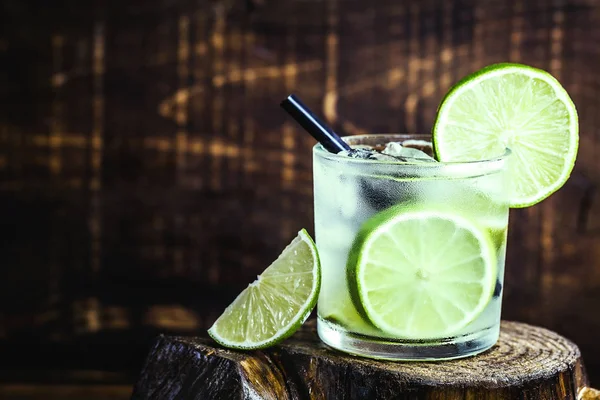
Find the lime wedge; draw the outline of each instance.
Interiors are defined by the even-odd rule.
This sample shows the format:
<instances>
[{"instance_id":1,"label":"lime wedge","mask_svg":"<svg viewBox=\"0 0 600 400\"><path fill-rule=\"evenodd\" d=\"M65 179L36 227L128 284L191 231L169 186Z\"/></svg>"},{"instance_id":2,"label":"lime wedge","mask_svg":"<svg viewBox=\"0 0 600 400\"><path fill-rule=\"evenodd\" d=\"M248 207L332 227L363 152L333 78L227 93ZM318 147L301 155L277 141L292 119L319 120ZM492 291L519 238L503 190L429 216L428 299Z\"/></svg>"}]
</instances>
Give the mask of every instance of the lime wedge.
<instances>
[{"instance_id":1,"label":"lime wedge","mask_svg":"<svg viewBox=\"0 0 600 400\"><path fill-rule=\"evenodd\" d=\"M307 232L303 229L274 262L229 305L208 331L209 335L220 344L226 347L238 349L256 349L263 348L276 344L293 334L305 321L316 303L320 286L320 262L315 244Z\"/></svg>"},{"instance_id":2,"label":"lime wedge","mask_svg":"<svg viewBox=\"0 0 600 400\"><path fill-rule=\"evenodd\" d=\"M397 206L376 215L367 221L359 233L350 253L347 270L349 285L356 305L374 325L383 331L401 338L414 339L441 338L449 337L474 320L484 309L492 297L497 275L496 257L493 245L485 230L478 227L465 218L456 214L427 209L410 210L402 206Z\"/></svg>"},{"instance_id":3,"label":"lime wedge","mask_svg":"<svg viewBox=\"0 0 600 400\"><path fill-rule=\"evenodd\" d=\"M578 145L578 119L575 106L566 91L554 77L542 70L519 64L494 64L466 77L451 89L440 105L433 130L433 141L436 155L440 161L473 161L493 158L503 154L507 146L512 152L507 166L510 179L510 207L525 207L538 203L560 188L568 178L574 166Z\"/></svg>"}]
</instances>

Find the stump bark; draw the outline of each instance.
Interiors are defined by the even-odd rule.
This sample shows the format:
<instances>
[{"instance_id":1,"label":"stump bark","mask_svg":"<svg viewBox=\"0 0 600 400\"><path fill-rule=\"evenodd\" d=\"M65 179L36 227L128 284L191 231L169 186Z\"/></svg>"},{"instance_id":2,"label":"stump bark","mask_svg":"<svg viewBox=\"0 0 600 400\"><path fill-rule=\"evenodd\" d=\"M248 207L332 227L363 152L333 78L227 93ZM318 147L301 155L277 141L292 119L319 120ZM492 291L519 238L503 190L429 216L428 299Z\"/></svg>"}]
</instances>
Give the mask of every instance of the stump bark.
<instances>
[{"instance_id":1,"label":"stump bark","mask_svg":"<svg viewBox=\"0 0 600 400\"><path fill-rule=\"evenodd\" d=\"M331 349L319 341L313 321L308 323L295 335L280 345L264 351L240 352L220 348L208 338L159 336L150 352L134 390L132 399L264 399L273 400L324 399L328 400L349 399L452 400L456 399L483 400L491 399L550 400L600 399L598 392L589 388L584 366L579 349L575 344L557 334L545 329L515 322L503 322L499 341L492 349L475 357L441 362L385 362L350 356Z\"/></svg>"}]
</instances>

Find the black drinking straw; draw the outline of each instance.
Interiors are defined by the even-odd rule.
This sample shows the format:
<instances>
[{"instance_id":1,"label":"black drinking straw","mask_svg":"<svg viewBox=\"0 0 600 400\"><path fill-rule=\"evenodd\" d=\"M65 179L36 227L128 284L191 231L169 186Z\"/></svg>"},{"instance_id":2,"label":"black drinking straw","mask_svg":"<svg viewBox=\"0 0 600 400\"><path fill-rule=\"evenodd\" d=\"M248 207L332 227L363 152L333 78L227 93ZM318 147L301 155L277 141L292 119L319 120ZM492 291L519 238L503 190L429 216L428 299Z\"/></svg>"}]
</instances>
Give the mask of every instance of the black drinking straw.
<instances>
[{"instance_id":1,"label":"black drinking straw","mask_svg":"<svg viewBox=\"0 0 600 400\"><path fill-rule=\"evenodd\" d=\"M294 94L291 94L279 104L289 114L329 152L336 153L346 150L351 150L351 147L339 137L336 133L309 110Z\"/></svg>"}]
</instances>

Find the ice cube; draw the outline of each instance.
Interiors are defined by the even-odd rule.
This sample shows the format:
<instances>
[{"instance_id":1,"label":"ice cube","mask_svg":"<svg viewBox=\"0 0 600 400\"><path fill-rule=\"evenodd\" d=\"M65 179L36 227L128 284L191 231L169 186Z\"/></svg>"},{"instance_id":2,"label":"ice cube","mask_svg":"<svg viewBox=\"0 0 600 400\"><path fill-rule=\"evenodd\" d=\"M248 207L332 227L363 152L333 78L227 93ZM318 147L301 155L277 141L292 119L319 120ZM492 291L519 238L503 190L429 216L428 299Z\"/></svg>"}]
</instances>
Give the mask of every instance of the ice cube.
<instances>
[{"instance_id":1,"label":"ice cube","mask_svg":"<svg viewBox=\"0 0 600 400\"><path fill-rule=\"evenodd\" d=\"M433 157L433 147L431 142L423 140L411 139L402 142L402 145L405 147L415 148L424 152L430 156Z\"/></svg>"},{"instance_id":2,"label":"ice cube","mask_svg":"<svg viewBox=\"0 0 600 400\"><path fill-rule=\"evenodd\" d=\"M372 160L391 161L398 161L397 158L390 155L386 155L378 152L376 150L364 148L354 148L337 153L340 155L358 159Z\"/></svg>"},{"instance_id":3,"label":"ice cube","mask_svg":"<svg viewBox=\"0 0 600 400\"><path fill-rule=\"evenodd\" d=\"M329 255L332 251L344 253L342 258L338 260L345 260L353 242L356 232L358 228L349 221L341 219L335 219L331 218L320 222L317 236L322 240L323 251L323 255Z\"/></svg>"},{"instance_id":4,"label":"ice cube","mask_svg":"<svg viewBox=\"0 0 600 400\"><path fill-rule=\"evenodd\" d=\"M359 212L360 201L359 192L358 181L356 181L354 177L348 176L344 176L342 182L337 188L335 193L340 209L341 214L344 218L349 219L355 218Z\"/></svg>"},{"instance_id":5,"label":"ice cube","mask_svg":"<svg viewBox=\"0 0 600 400\"><path fill-rule=\"evenodd\" d=\"M402 156L402 152L404 148L401 143L397 142L390 142L388 143L387 143L382 153L394 156Z\"/></svg>"},{"instance_id":6,"label":"ice cube","mask_svg":"<svg viewBox=\"0 0 600 400\"><path fill-rule=\"evenodd\" d=\"M372 177L366 177L360 181L360 196L373 210L378 211L383 210L397 203L401 200L402 186L401 182L391 179L391 177L382 176L378 177L374 176Z\"/></svg>"},{"instance_id":7,"label":"ice cube","mask_svg":"<svg viewBox=\"0 0 600 400\"><path fill-rule=\"evenodd\" d=\"M404 146L400 143L396 142L389 142L381 153L391 156L395 157L399 159L410 159L405 161L426 162L436 162L436 160L423 151L415 148Z\"/></svg>"}]
</instances>

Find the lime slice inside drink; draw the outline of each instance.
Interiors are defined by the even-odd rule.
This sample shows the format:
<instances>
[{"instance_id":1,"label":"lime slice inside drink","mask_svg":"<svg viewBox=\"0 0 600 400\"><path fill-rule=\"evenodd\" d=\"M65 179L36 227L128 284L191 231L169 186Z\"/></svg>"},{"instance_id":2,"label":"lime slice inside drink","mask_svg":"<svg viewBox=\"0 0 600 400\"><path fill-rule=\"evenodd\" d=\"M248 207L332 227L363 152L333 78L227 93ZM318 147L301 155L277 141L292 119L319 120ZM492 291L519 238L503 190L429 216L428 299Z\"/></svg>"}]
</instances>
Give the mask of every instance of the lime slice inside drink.
<instances>
[{"instance_id":1,"label":"lime slice inside drink","mask_svg":"<svg viewBox=\"0 0 600 400\"><path fill-rule=\"evenodd\" d=\"M303 229L274 262L229 305L208 331L209 335L222 346L238 349L256 349L268 347L279 342L293 334L307 318L317 302L320 285L320 264L316 246L307 232Z\"/></svg>"},{"instance_id":2,"label":"lime slice inside drink","mask_svg":"<svg viewBox=\"0 0 600 400\"><path fill-rule=\"evenodd\" d=\"M326 320L334 323L354 333L365 335L380 336L378 337L385 336L383 332L374 327L371 323L358 313L351 300L345 301L345 298L340 298L335 304L335 308L330 307L328 311L321 314L321 317Z\"/></svg>"},{"instance_id":3,"label":"lime slice inside drink","mask_svg":"<svg viewBox=\"0 0 600 400\"><path fill-rule=\"evenodd\" d=\"M578 145L578 119L575 106L566 91L555 78L545 71L519 64L496 64L487 67L463 79L450 90L440 105L433 130L433 140L436 155L440 161L471 161L489 159L502 155L507 147L513 152L507 166L510 179L510 207L525 207L538 203L560 188L568 178L574 166Z\"/></svg>"},{"instance_id":4,"label":"lime slice inside drink","mask_svg":"<svg viewBox=\"0 0 600 400\"><path fill-rule=\"evenodd\" d=\"M347 267L349 284L356 305L376 327L389 334L408 339L421 339L450 337L482 313L492 296L495 287L497 274L496 257L493 245L485 229L480 228L465 218L456 214L432 209L411 210L401 206L397 206L375 215L372 219L368 220L360 231L350 253Z\"/></svg>"}]
</instances>

